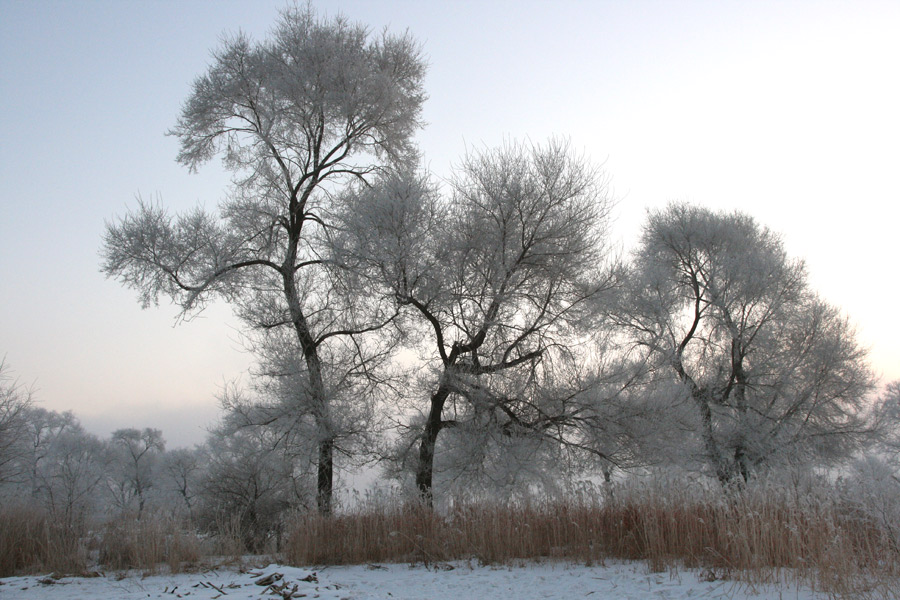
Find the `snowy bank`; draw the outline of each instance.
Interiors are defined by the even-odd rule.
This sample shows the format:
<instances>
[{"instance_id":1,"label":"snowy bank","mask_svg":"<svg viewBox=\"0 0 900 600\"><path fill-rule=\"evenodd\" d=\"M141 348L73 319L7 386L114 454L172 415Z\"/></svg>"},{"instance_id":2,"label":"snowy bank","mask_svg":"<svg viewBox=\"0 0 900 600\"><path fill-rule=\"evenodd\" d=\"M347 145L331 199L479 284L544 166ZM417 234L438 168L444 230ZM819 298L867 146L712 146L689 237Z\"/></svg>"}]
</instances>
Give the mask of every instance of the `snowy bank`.
<instances>
[{"instance_id":1,"label":"snowy bank","mask_svg":"<svg viewBox=\"0 0 900 600\"><path fill-rule=\"evenodd\" d=\"M270 565L262 569L238 570L224 568L200 573L124 577L113 574L90 578L54 578L42 576L0 578L0 596L5 600L124 600L153 599L228 600L318 598L324 600L479 600L487 598L588 598L593 600L729 598L733 600L782 599L812 600L827 597L807 589L786 585L753 586L728 580L710 580L709 574L695 570L667 573L650 573L644 563L608 563L604 566L588 566L563 563L547 563L500 567L487 567L458 562L430 568L397 564L323 567L315 569Z\"/></svg>"}]
</instances>

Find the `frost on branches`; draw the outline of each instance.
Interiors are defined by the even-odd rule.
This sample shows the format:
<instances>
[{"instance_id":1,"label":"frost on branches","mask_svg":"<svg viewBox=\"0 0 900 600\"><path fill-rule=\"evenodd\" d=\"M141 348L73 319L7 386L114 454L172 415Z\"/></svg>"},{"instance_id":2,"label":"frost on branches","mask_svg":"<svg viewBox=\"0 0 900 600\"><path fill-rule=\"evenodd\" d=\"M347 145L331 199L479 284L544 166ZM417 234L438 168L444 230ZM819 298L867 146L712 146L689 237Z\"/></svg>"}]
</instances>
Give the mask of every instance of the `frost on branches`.
<instances>
[{"instance_id":1,"label":"frost on branches","mask_svg":"<svg viewBox=\"0 0 900 600\"><path fill-rule=\"evenodd\" d=\"M136 210L107 226L103 254L106 274L137 290L144 305L155 303L162 297L173 298L187 315L217 296L233 304L249 327L265 330L285 327L292 331L303 359L316 421L318 508L324 513L330 512L336 434L328 403L321 354L334 337L352 337L381 326L392 317L379 306L356 307L343 291L341 267L323 260L323 248L330 234L330 204L333 193L349 182L364 181L392 165L405 163L416 157L412 137L420 125L425 63L418 45L409 35L373 35L364 27L339 18L320 20L310 6L285 9L270 39L256 42L241 34L224 40L207 72L197 78L172 134L180 141L179 161L193 171L217 155L234 175L232 189L215 214L199 209L173 217L158 205L140 202Z\"/></svg>"}]
</instances>

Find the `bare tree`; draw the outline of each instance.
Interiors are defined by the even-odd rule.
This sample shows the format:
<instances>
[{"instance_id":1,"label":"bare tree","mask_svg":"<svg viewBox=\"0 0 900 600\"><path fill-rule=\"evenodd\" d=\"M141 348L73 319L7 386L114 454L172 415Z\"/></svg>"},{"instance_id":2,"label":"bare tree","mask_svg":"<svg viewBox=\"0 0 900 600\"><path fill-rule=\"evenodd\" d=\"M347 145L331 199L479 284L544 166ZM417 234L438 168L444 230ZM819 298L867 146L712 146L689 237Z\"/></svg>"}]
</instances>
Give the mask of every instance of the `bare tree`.
<instances>
[{"instance_id":1,"label":"bare tree","mask_svg":"<svg viewBox=\"0 0 900 600\"><path fill-rule=\"evenodd\" d=\"M839 481L843 500L863 514L868 521L877 523L887 537L895 551L900 551L900 503L896 502L900 494L900 379L886 384L872 406L878 425L875 443L857 458L844 473Z\"/></svg>"},{"instance_id":2,"label":"bare tree","mask_svg":"<svg viewBox=\"0 0 900 600\"><path fill-rule=\"evenodd\" d=\"M77 419L71 411L60 413L41 408L33 407L27 411L27 455L30 491L31 495L37 495L41 484L41 473L57 440L61 437L70 433L77 436L83 433L83 429Z\"/></svg>"},{"instance_id":3,"label":"bare tree","mask_svg":"<svg viewBox=\"0 0 900 600\"><path fill-rule=\"evenodd\" d=\"M208 467L209 456L204 447L196 447L192 449L180 448L168 451L163 455L160 473L162 484L168 487L170 491L174 492L184 505L189 520L192 524L195 519L196 506L202 479Z\"/></svg>"},{"instance_id":4,"label":"bare tree","mask_svg":"<svg viewBox=\"0 0 900 600\"><path fill-rule=\"evenodd\" d=\"M604 268L604 224L610 204L598 171L572 152L567 143L554 140L542 147L514 143L467 156L450 183L452 193L446 198L423 176L396 174L385 177L380 184L344 198L343 237L336 240L337 251L370 276L369 283L405 309L405 334L415 340L429 340L422 350L427 375L425 411L411 426L416 435L407 440L408 450L415 448L415 485L424 500L431 503L437 443L442 431L480 431L488 425L511 436L519 432L551 431L562 417L557 412L567 395L548 394L548 382L555 365L571 357L569 350L592 320L591 300L610 286L611 278Z\"/></svg>"},{"instance_id":5,"label":"bare tree","mask_svg":"<svg viewBox=\"0 0 900 600\"><path fill-rule=\"evenodd\" d=\"M388 164L407 162L416 155L411 139L420 124L425 64L418 46L408 34L372 36L366 28L339 18L323 20L308 6L285 9L270 40L254 43L242 34L229 38L215 54L209 72L197 79L172 134L182 142L178 160L193 170L217 154L235 175L232 193L215 217L199 209L174 220L160 207L141 203L138 210L106 228L103 271L139 291L144 305L155 303L161 295L176 299L186 314L198 309L215 294L235 304L241 317L257 328L288 327L294 332L306 366L307 388L317 405L318 505L320 512L329 513L333 480L334 433L322 370L321 349L331 338L375 329L391 317L363 310L348 311L347 300L334 281L335 269L324 261L321 248L329 234L331 193L349 181L364 181Z\"/></svg>"},{"instance_id":6,"label":"bare tree","mask_svg":"<svg viewBox=\"0 0 900 600\"><path fill-rule=\"evenodd\" d=\"M318 425L322 420L319 402L310 390L308 368L295 337L288 330L269 331L249 342L259 360L252 372L250 385L229 385L220 399L232 427L262 427L269 430L273 449L288 456L306 472L316 464L316 445ZM393 384L388 363L395 345L395 336L386 334L374 335L348 335L336 336L320 349L324 392L327 403L334 450L344 456L347 466L358 466L371 459L372 449L377 440L377 405Z\"/></svg>"},{"instance_id":7,"label":"bare tree","mask_svg":"<svg viewBox=\"0 0 900 600\"><path fill-rule=\"evenodd\" d=\"M137 516L139 520L143 514L149 491L155 486L157 463L165 449L165 443L160 430L148 428L142 430L127 428L114 431L110 441L113 472L108 481L109 487L118 506L122 509L128 508L134 499L137 503Z\"/></svg>"},{"instance_id":8,"label":"bare tree","mask_svg":"<svg viewBox=\"0 0 900 600\"><path fill-rule=\"evenodd\" d=\"M880 445L889 457L895 462L897 467L900 468L900 379L887 384L876 405L880 424Z\"/></svg>"},{"instance_id":9,"label":"bare tree","mask_svg":"<svg viewBox=\"0 0 900 600\"><path fill-rule=\"evenodd\" d=\"M672 398L687 397L695 405L703 457L720 482L746 481L755 469L784 460L827 456L829 452L843 456L868 430L861 404L874 381L847 319L810 292L803 263L787 257L780 238L742 213L718 213L684 204L673 204L664 210L650 213L632 267L630 280L615 312L636 346L644 350L657 376L668 372L682 390Z\"/></svg>"},{"instance_id":10,"label":"bare tree","mask_svg":"<svg viewBox=\"0 0 900 600\"><path fill-rule=\"evenodd\" d=\"M10 373L4 358L0 363L0 484L19 479L23 475L27 474L28 470L26 458L28 454L27 437L27 415L32 402L31 391L23 387Z\"/></svg>"},{"instance_id":11,"label":"bare tree","mask_svg":"<svg viewBox=\"0 0 900 600\"><path fill-rule=\"evenodd\" d=\"M233 422L234 413L226 413L222 423L210 433L207 441L210 459L209 466L202 484L200 517L203 524L211 530L236 526L246 547L252 551L260 551L272 536L280 534L283 515L287 510L306 510L316 494L307 484L301 465L297 465L272 438L278 434L270 428Z\"/></svg>"},{"instance_id":12,"label":"bare tree","mask_svg":"<svg viewBox=\"0 0 900 600\"><path fill-rule=\"evenodd\" d=\"M72 413L57 413L43 409L32 409L29 413L29 435L31 454L31 496L51 514L58 525L72 531L81 531L89 514L99 508L98 492L106 466L106 446L96 437L86 432Z\"/></svg>"}]
</instances>

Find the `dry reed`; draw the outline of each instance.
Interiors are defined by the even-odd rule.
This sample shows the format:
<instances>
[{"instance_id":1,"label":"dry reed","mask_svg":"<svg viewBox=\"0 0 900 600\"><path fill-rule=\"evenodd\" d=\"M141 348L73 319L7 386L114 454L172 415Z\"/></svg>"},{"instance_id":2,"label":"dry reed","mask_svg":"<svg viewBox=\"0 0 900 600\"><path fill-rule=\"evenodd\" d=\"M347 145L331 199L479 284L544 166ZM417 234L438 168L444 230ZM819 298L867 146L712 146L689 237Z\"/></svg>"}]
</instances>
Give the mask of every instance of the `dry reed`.
<instances>
[{"instance_id":1,"label":"dry reed","mask_svg":"<svg viewBox=\"0 0 900 600\"><path fill-rule=\"evenodd\" d=\"M196 534L184 531L177 521L160 514L149 514L138 520L132 516L120 515L103 525L98 535L91 534L83 527L63 526L47 512L39 508L27 506L5 506L0 509L0 576L11 576L16 574L49 572L76 575L87 573L89 565L114 570L137 569L151 572L166 564L171 572L178 572L198 564L204 555L200 540ZM88 559L93 554L96 565Z\"/></svg>"},{"instance_id":2,"label":"dry reed","mask_svg":"<svg viewBox=\"0 0 900 600\"><path fill-rule=\"evenodd\" d=\"M865 597L900 598L897 583L900 576L900 556L886 532L852 505L829 495L797 494L791 490L770 486L724 495L717 491L634 485L617 489L612 497L582 495L560 501L471 502L454 504L451 508L437 513L415 503L385 502L364 505L350 513L327 518L312 514L297 516L290 530L285 552L287 560L296 565L389 562L435 562L472 559L485 564L556 558L590 564L607 559L643 560L654 571L696 567L708 578L729 578L752 583L797 580L822 591Z\"/></svg>"},{"instance_id":3,"label":"dry reed","mask_svg":"<svg viewBox=\"0 0 900 600\"><path fill-rule=\"evenodd\" d=\"M860 598L900 598L900 557L895 532L860 502L842 495L828 483L799 490L795 487L759 486L728 494L698 486L655 483L620 485L607 494L579 493L560 499L527 498L504 502L484 499L451 502L449 508L434 512L415 502L400 502L396 497L364 502L356 508L327 518L311 512L295 516L290 524L283 549L286 561L298 565L404 562L432 564L453 560L473 560L487 565L522 560L560 559L591 564L609 559L644 560L653 572L694 567L706 578L729 578L754 584L781 581L801 582L833 595ZM152 512L139 519L122 515L105 524L94 537L61 527L44 512L32 506L0 506L0 577L27 572L84 573L90 547L102 569L155 571L163 564L174 572L188 568L211 554L231 556L246 552L237 519L224 516L216 539L202 543L198 534L184 531L177 521Z\"/></svg>"},{"instance_id":4,"label":"dry reed","mask_svg":"<svg viewBox=\"0 0 900 600\"><path fill-rule=\"evenodd\" d=\"M87 563L86 552L80 541L80 535L70 527L64 527L42 510L30 506L20 505L11 505L0 508L0 576L9 576L21 573L47 571L63 573L84 573Z\"/></svg>"},{"instance_id":5,"label":"dry reed","mask_svg":"<svg viewBox=\"0 0 900 600\"><path fill-rule=\"evenodd\" d=\"M155 571L163 564L167 565L170 572L174 573L197 566L203 557L200 541L196 534L184 531L179 521L161 514L150 513L139 519L129 515L122 515L106 523L100 536L99 545L99 563L106 568L117 570L138 569L149 572Z\"/></svg>"}]
</instances>

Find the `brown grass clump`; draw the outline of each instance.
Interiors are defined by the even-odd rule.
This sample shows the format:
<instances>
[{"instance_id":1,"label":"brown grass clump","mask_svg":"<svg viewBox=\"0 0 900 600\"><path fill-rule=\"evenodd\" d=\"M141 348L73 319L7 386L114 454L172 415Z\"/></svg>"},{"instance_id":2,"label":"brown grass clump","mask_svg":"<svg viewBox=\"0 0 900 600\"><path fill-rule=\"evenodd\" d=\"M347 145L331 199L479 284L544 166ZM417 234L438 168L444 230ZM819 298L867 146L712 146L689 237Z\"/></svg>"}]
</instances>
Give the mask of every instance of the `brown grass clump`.
<instances>
[{"instance_id":1,"label":"brown grass clump","mask_svg":"<svg viewBox=\"0 0 900 600\"><path fill-rule=\"evenodd\" d=\"M138 569L147 572L155 572L162 565L167 565L171 573L176 573L195 567L199 564L203 556L200 540L194 533L185 532L178 521L161 514L146 514L140 519L127 515L123 515L105 524L99 539L99 563L106 568L114 570Z\"/></svg>"},{"instance_id":2,"label":"brown grass clump","mask_svg":"<svg viewBox=\"0 0 900 600\"><path fill-rule=\"evenodd\" d=\"M41 553L40 534L44 531L45 521L34 511L30 511L24 507L5 507L0 512L0 576L11 576L42 562Z\"/></svg>"},{"instance_id":3,"label":"brown grass clump","mask_svg":"<svg viewBox=\"0 0 900 600\"><path fill-rule=\"evenodd\" d=\"M0 577L30 572L49 571L60 573L83 573L86 568L86 553L81 545L79 533L59 524L40 509L23 505L12 505L0 508Z\"/></svg>"}]
</instances>

